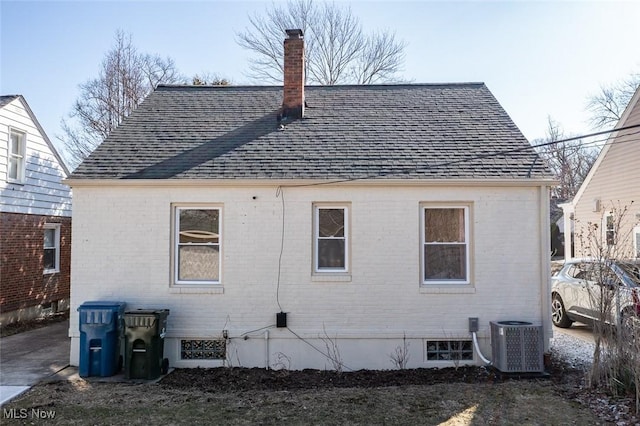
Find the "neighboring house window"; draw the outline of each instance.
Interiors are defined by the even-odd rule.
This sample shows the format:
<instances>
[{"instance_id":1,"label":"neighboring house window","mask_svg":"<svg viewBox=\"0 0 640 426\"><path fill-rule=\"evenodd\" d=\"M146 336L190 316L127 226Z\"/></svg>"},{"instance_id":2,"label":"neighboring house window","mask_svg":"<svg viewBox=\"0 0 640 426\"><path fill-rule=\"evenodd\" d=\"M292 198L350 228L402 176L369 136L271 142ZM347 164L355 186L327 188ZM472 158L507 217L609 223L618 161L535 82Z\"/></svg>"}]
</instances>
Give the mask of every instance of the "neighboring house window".
<instances>
[{"instance_id":1,"label":"neighboring house window","mask_svg":"<svg viewBox=\"0 0 640 426\"><path fill-rule=\"evenodd\" d=\"M469 209L465 206L428 206L423 208L421 237L423 248L421 255L422 259L423 279L424 284L442 283L465 284L469 282Z\"/></svg>"},{"instance_id":2,"label":"neighboring house window","mask_svg":"<svg viewBox=\"0 0 640 426\"><path fill-rule=\"evenodd\" d=\"M607 213L605 216L605 236L607 245L612 246L616 244L616 234L614 217L612 213Z\"/></svg>"},{"instance_id":3,"label":"neighboring house window","mask_svg":"<svg viewBox=\"0 0 640 426\"><path fill-rule=\"evenodd\" d=\"M221 209L216 207L175 207L174 254L175 284L220 284L220 266L221 252L220 237Z\"/></svg>"},{"instance_id":4,"label":"neighboring house window","mask_svg":"<svg viewBox=\"0 0 640 426\"><path fill-rule=\"evenodd\" d=\"M44 251L43 254L44 272L45 274L56 273L60 271L60 224L44 224L44 243L43 247Z\"/></svg>"},{"instance_id":5,"label":"neighboring house window","mask_svg":"<svg viewBox=\"0 0 640 426\"><path fill-rule=\"evenodd\" d=\"M8 180L18 182L23 182L25 178L25 166L26 144L26 133L10 128L9 148L8 155Z\"/></svg>"},{"instance_id":6,"label":"neighboring house window","mask_svg":"<svg viewBox=\"0 0 640 426\"><path fill-rule=\"evenodd\" d=\"M634 249L635 258L640 260L640 226L636 226L633 231Z\"/></svg>"},{"instance_id":7,"label":"neighboring house window","mask_svg":"<svg viewBox=\"0 0 640 426\"><path fill-rule=\"evenodd\" d=\"M348 253L349 249L348 208L345 206L315 206L314 210L315 216L315 230L314 234L315 248L315 253L314 268L315 272L347 272L349 258Z\"/></svg>"}]
</instances>

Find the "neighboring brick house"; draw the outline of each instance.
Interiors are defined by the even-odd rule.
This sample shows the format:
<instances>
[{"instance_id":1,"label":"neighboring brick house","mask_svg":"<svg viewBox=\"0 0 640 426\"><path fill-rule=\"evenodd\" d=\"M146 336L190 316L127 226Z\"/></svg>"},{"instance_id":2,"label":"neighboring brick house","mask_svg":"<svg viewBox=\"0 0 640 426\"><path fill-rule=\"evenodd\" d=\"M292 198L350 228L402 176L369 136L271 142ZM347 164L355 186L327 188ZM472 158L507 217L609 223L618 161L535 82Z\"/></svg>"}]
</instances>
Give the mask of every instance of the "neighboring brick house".
<instances>
[{"instance_id":1,"label":"neighboring brick house","mask_svg":"<svg viewBox=\"0 0 640 426\"><path fill-rule=\"evenodd\" d=\"M71 196L70 188L61 182L68 174L68 170L23 97L19 95L0 96L0 323L5 324L37 317L43 313L67 309L69 305L70 292Z\"/></svg>"},{"instance_id":2,"label":"neighboring brick house","mask_svg":"<svg viewBox=\"0 0 640 426\"><path fill-rule=\"evenodd\" d=\"M549 302L549 191L554 182L543 162L483 83L304 87L302 32L291 31L285 43L284 87L160 86L68 177L74 193L71 330L71 365L79 362L78 306L89 300L126 301L129 308L170 308L164 352L175 367L231 365L292 368L333 368L338 357L346 368L393 369L391 353L406 346L409 368L481 362L470 346L469 317L479 317L479 344L488 353L490 320L521 320L543 325L545 350L551 333Z\"/></svg>"},{"instance_id":3,"label":"neighboring brick house","mask_svg":"<svg viewBox=\"0 0 640 426\"><path fill-rule=\"evenodd\" d=\"M639 137L640 127L640 86L629 103L615 128L628 128L611 133L597 159L572 201L561 205L564 212L565 229L574 229L573 233L565 232L565 247L575 246L574 257L600 256L586 248L587 232L585 227L589 224L596 224L603 234L590 238L601 246L600 251L619 257L640 259L640 148ZM565 258L571 258L571 253L565 252Z\"/></svg>"}]
</instances>

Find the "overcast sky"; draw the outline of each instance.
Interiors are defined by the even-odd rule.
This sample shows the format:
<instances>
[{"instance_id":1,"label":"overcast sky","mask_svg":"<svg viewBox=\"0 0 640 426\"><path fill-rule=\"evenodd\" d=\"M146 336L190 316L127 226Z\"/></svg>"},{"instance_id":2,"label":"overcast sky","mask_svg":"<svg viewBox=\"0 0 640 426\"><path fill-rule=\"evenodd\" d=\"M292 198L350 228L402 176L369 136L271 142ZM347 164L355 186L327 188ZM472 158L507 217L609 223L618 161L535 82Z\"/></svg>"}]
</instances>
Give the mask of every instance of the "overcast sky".
<instances>
[{"instance_id":1,"label":"overcast sky","mask_svg":"<svg viewBox=\"0 0 640 426\"><path fill-rule=\"evenodd\" d=\"M568 134L583 134L591 131L585 106L587 97L597 92L602 84L612 83L640 70L640 2L524 2L520 1L486 2L387 1L337 2L349 5L366 30L389 29L408 43L403 77L415 83L462 82L484 82L529 140L544 137L548 115L559 122ZM0 94L20 94L24 96L48 135L61 150L59 121L68 114L79 93L78 85L97 76L102 58L113 44L116 31L120 29L131 34L138 51L172 57L180 71L188 76L207 71L231 79L234 84L255 84L245 76L250 53L236 45L236 34L248 26L248 14L263 12L272 2L190 1L16 1L0 0Z\"/></svg>"}]
</instances>

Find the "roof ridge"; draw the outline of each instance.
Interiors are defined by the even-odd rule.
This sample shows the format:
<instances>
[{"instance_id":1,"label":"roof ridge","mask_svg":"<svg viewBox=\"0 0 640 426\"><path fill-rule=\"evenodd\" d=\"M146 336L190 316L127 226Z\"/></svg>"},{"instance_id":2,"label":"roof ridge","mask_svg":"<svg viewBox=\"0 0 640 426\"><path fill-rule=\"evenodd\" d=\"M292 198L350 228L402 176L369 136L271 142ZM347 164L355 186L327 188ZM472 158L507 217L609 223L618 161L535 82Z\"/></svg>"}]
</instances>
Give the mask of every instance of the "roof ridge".
<instances>
[{"instance_id":1,"label":"roof ridge","mask_svg":"<svg viewBox=\"0 0 640 426\"><path fill-rule=\"evenodd\" d=\"M396 83L374 84L367 85L357 84L333 85L321 85L307 84L304 88L324 88L328 89L349 88L359 88L364 89L382 87L389 87L393 88L408 87L414 88L419 87L441 87L445 86L452 87L475 86L485 86L484 82L443 82L439 83ZM204 85L182 84L159 84L156 88L179 88L210 89L214 88L219 89L247 88L252 89L281 89L284 85Z\"/></svg>"}]
</instances>

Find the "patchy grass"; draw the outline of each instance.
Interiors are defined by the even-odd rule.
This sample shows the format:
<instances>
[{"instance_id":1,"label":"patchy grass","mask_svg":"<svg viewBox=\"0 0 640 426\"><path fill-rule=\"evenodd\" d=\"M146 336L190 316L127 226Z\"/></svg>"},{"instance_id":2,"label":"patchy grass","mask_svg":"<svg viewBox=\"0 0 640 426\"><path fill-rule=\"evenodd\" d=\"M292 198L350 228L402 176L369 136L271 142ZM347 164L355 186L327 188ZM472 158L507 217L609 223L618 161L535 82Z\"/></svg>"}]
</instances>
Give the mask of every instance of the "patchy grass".
<instances>
[{"instance_id":1,"label":"patchy grass","mask_svg":"<svg viewBox=\"0 0 640 426\"><path fill-rule=\"evenodd\" d=\"M222 391L214 387L194 385L188 386L180 376L182 370L177 370L159 383L134 384L126 383L102 383L82 380L44 383L35 387L14 401L3 407L3 421L7 420L7 413L26 413L27 417L15 423L29 424L38 423L31 414L33 409L55 413L55 417L47 420L46 424L74 425L95 424L159 424L163 425L184 424L317 424L334 425L357 424L484 425L541 425L556 424L561 425L606 424L595 416L590 409L568 398L562 384L546 379L480 381L472 383L459 382L384 386L337 387L309 380L308 386L251 387L247 385L232 391ZM253 375L252 369L234 369L233 373L238 380L244 375ZM287 376L297 380L297 372L287 372Z\"/></svg>"}]
</instances>

